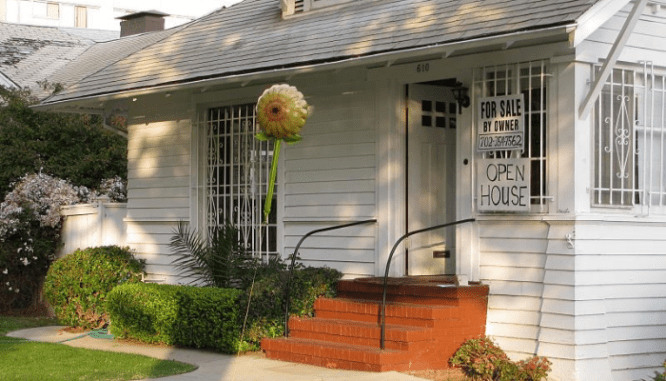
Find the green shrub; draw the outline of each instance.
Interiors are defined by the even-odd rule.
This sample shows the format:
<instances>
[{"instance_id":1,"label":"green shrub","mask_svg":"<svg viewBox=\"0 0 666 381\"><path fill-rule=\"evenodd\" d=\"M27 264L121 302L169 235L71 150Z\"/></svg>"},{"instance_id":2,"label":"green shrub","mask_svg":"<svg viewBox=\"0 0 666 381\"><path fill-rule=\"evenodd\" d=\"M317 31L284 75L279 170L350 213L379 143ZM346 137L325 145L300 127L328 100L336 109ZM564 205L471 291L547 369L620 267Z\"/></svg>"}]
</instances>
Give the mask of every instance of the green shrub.
<instances>
[{"instance_id":1,"label":"green shrub","mask_svg":"<svg viewBox=\"0 0 666 381\"><path fill-rule=\"evenodd\" d=\"M215 349L227 353L236 353L240 348L240 331L238 323L241 309L238 300L241 292L237 290L206 287L148 284L126 284L115 288L107 297L107 309L111 320L110 331L114 336L121 338L130 338L151 343L160 343L190 347Z\"/></svg>"},{"instance_id":2,"label":"green shrub","mask_svg":"<svg viewBox=\"0 0 666 381\"><path fill-rule=\"evenodd\" d=\"M242 328L244 349L257 349L263 337L278 337L284 333L285 290L289 275L286 263L277 257L264 264L251 256L239 240L240 235L237 227L228 223L215 229L206 241L195 231L190 231L181 221L174 232L170 245L177 258L173 262L181 276L193 279L197 282L212 286L226 288L230 287L242 290L240 301L242 308L238 325ZM335 297L337 281L343 276L339 271L328 268L313 268L297 265L294 271L291 285L290 314L301 316L312 316L314 302L319 296Z\"/></svg>"},{"instance_id":3,"label":"green shrub","mask_svg":"<svg viewBox=\"0 0 666 381\"><path fill-rule=\"evenodd\" d=\"M244 290L240 303L243 308L243 318L247 312L247 319L244 340L250 348L258 348L262 337L276 337L284 334L285 289L287 285L288 273L284 265L274 265L271 271L264 270L262 274L258 275L253 287ZM290 314L300 316L314 316L314 301L319 297L334 297L336 293L336 285L342 274L335 269L297 266L294 271L291 285ZM249 310L245 310L250 299Z\"/></svg>"},{"instance_id":4,"label":"green shrub","mask_svg":"<svg viewBox=\"0 0 666 381\"><path fill-rule=\"evenodd\" d=\"M512 362L500 347L495 344L490 338L486 337L468 340L461 346L451 359L450 362L453 366L462 368L463 372L471 379L477 381L539 381L546 377L550 369L551 362L544 357L537 356L516 363Z\"/></svg>"},{"instance_id":5,"label":"green shrub","mask_svg":"<svg viewBox=\"0 0 666 381\"><path fill-rule=\"evenodd\" d=\"M51 266L47 274L44 285L44 296L54 309L58 321L62 324L87 328L99 328L108 323L108 316L104 307L104 303L109 292L115 287L123 283L137 283L141 281L144 265L143 261L134 259L129 248L123 248L116 246L108 246L78 250L54 262Z\"/></svg>"}]
</instances>

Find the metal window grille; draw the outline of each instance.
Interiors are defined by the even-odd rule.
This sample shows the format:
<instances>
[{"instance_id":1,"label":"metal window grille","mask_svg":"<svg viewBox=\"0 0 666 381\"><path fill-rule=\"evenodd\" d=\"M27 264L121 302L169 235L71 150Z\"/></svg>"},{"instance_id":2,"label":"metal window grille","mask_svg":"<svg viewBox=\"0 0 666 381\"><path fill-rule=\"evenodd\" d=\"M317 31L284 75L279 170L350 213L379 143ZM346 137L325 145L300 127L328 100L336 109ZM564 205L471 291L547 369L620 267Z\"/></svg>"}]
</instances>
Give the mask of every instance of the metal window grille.
<instances>
[{"instance_id":1,"label":"metal window grille","mask_svg":"<svg viewBox=\"0 0 666 381\"><path fill-rule=\"evenodd\" d=\"M547 83L550 75L547 71L546 61L533 61L523 63L500 65L478 68L474 70L474 85L476 97L488 97L510 95L522 93L527 106L525 112L525 149L521 151L492 151L484 154L485 158L529 158L531 162L531 189L530 200L533 212L548 212L548 200L552 199L547 192L547 139Z\"/></svg>"},{"instance_id":2,"label":"metal window grille","mask_svg":"<svg viewBox=\"0 0 666 381\"><path fill-rule=\"evenodd\" d=\"M641 214L657 212L663 213L666 209L666 175L663 170L666 162L666 76L654 74L654 68L651 63L643 62L639 70L615 68L605 84L595 106L594 172L593 204L600 206L622 207L629 208Z\"/></svg>"},{"instance_id":3,"label":"metal window grille","mask_svg":"<svg viewBox=\"0 0 666 381\"><path fill-rule=\"evenodd\" d=\"M255 139L256 108L254 104L247 104L209 109L206 125L206 153L207 157L206 192L206 218L209 231L229 221L239 228L239 238L246 248L256 257L265 260L277 255L277 205L276 201L277 185L273 201L273 207L267 224L262 224L263 209L273 151L273 142L261 142Z\"/></svg>"}]
</instances>

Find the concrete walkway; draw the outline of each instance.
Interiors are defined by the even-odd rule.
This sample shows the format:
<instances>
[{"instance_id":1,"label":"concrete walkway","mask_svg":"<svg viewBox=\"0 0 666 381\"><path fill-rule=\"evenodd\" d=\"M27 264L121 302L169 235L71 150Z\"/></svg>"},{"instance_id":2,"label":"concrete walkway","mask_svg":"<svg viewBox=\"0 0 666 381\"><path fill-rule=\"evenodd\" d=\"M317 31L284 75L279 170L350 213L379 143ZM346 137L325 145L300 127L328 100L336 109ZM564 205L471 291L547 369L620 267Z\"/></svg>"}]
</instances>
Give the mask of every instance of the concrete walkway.
<instances>
[{"instance_id":1,"label":"concrete walkway","mask_svg":"<svg viewBox=\"0 0 666 381\"><path fill-rule=\"evenodd\" d=\"M356 380L361 381L423 381L424 379L396 372L375 373L328 369L308 365L270 360L257 355L246 355L238 356L226 355L208 351L128 343L105 339L100 339L64 332L62 326L25 329L11 332L7 336L45 342L59 342L74 347L139 354L161 359L174 360L199 366L195 371L179 375L160 378L160 381L298 381Z\"/></svg>"}]
</instances>

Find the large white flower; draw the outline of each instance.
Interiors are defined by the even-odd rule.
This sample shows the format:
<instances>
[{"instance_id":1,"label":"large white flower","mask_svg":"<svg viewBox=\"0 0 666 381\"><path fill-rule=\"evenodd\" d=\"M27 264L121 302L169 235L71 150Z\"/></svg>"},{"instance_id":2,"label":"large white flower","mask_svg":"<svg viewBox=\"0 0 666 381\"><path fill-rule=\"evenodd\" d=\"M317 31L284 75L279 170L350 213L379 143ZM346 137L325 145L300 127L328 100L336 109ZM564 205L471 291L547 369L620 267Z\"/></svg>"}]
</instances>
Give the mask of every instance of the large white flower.
<instances>
[{"instance_id":1,"label":"large white flower","mask_svg":"<svg viewBox=\"0 0 666 381\"><path fill-rule=\"evenodd\" d=\"M257 120L260 128L268 138L281 139L293 137L298 134L304 125L312 110L304 99L303 94L294 87L286 84L272 85L259 97L257 104Z\"/></svg>"}]
</instances>

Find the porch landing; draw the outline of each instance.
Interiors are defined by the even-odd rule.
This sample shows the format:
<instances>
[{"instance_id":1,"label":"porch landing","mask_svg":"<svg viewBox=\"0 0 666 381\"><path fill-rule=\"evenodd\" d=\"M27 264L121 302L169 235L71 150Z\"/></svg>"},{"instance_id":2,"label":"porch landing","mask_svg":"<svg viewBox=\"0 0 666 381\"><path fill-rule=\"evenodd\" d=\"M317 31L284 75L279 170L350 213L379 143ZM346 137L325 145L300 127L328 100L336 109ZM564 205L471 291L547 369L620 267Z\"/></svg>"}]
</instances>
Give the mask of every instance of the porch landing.
<instances>
[{"instance_id":1,"label":"porch landing","mask_svg":"<svg viewBox=\"0 0 666 381\"><path fill-rule=\"evenodd\" d=\"M266 339L262 340L262 348L268 358L309 364L332 368L369 371L399 371L449 368L448 360L465 340L485 334L488 286L477 284L460 286L454 276L417 276L389 279L387 293L385 350L380 350L380 314L383 278L365 278L339 281L337 298L321 298L315 301L315 318L290 318L290 338Z\"/></svg>"}]
</instances>

